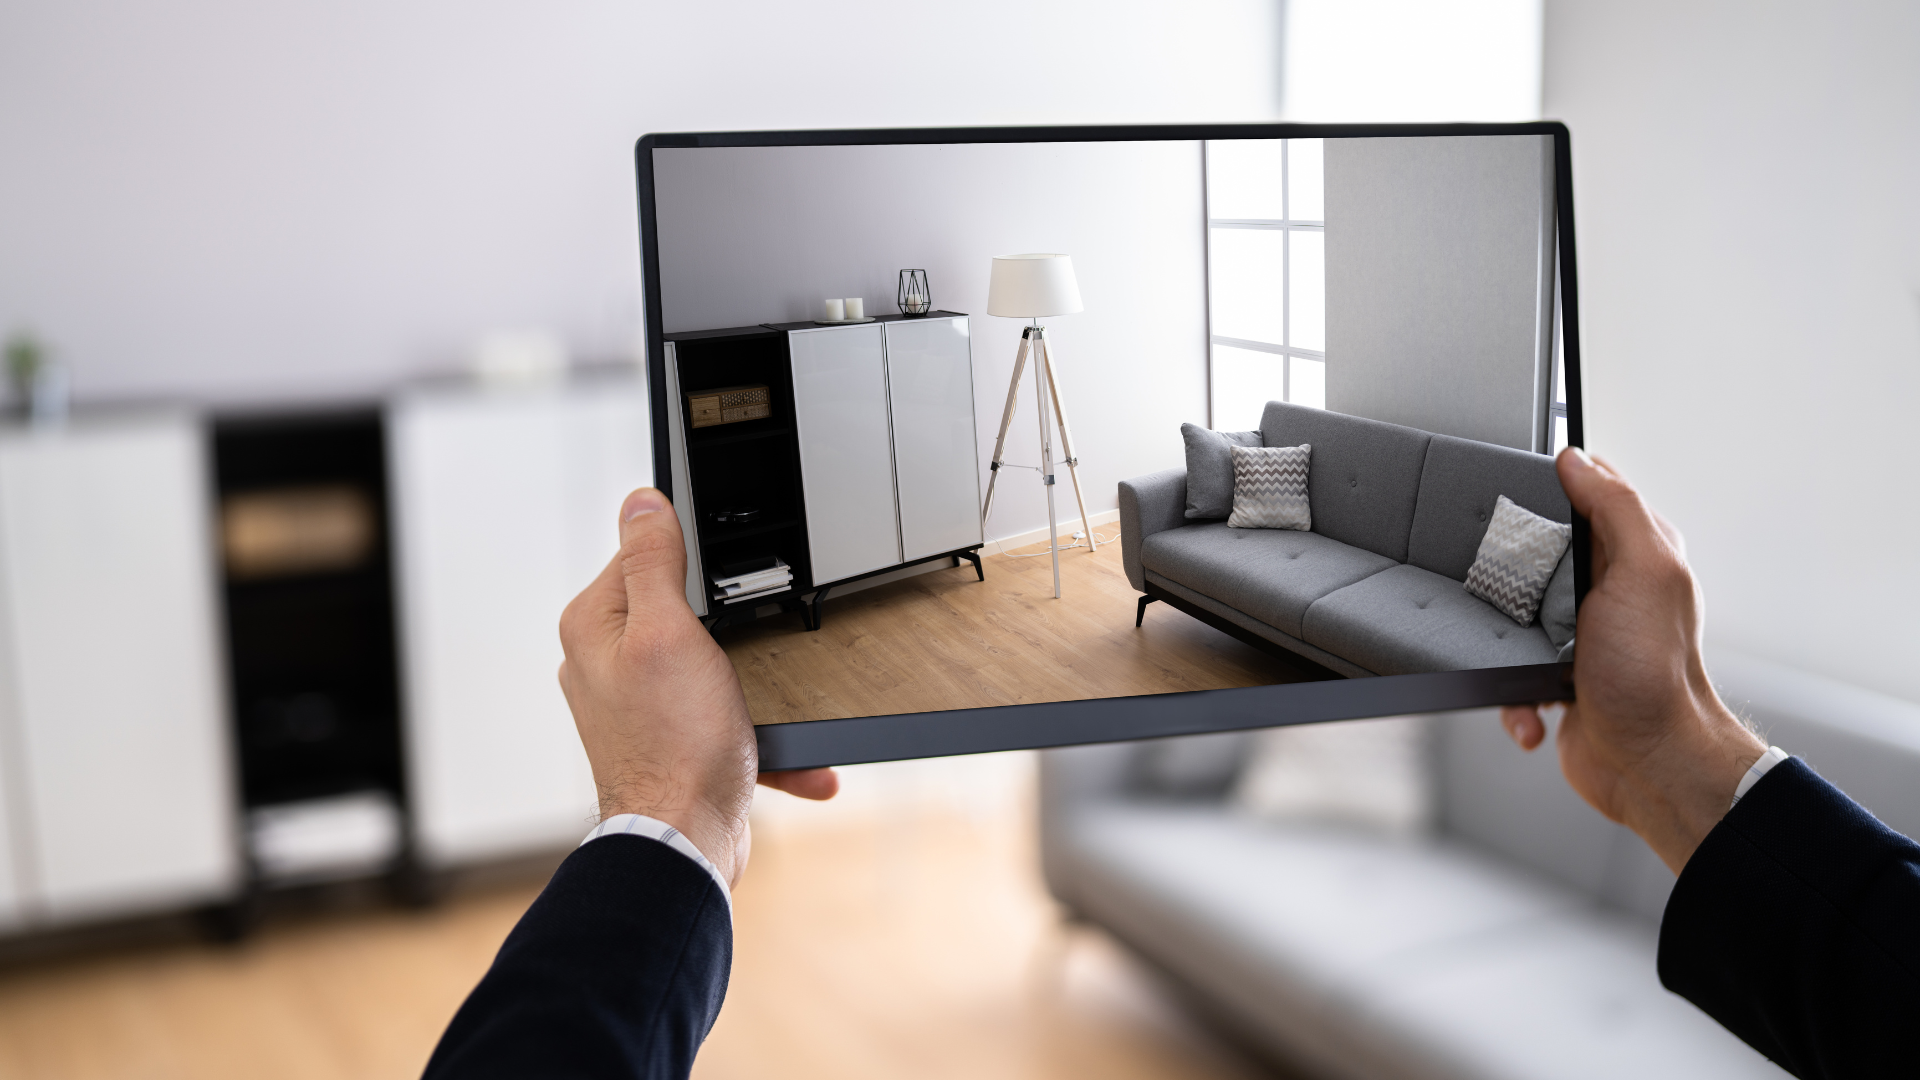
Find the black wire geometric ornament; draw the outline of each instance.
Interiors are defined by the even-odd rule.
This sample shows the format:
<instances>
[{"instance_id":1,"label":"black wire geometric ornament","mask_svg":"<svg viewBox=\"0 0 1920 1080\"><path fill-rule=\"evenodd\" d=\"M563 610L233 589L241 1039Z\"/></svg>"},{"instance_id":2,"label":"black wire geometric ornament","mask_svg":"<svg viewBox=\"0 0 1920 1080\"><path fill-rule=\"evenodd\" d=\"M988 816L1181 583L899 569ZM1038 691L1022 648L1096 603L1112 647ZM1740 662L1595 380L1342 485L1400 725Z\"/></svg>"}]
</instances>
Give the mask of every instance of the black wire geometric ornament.
<instances>
[{"instance_id":1,"label":"black wire geometric ornament","mask_svg":"<svg viewBox=\"0 0 1920 1080\"><path fill-rule=\"evenodd\" d=\"M932 310L932 301L925 269L904 269L899 271L899 279L896 302L901 313L908 317L922 317Z\"/></svg>"}]
</instances>

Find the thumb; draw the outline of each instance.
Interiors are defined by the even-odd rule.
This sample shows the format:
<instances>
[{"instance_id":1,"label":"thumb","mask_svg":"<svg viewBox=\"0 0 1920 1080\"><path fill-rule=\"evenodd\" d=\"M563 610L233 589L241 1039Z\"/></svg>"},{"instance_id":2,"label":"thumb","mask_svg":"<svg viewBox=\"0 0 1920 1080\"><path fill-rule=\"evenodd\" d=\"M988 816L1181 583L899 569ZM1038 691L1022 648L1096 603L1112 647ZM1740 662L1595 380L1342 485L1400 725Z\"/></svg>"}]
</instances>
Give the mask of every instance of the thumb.
<instances>
[{"instance_id":1,"label":"thumb","mask_svg":"<svg viewBox=\"0 0 1920 1080\"><path fill-rule=\"evenodd\" d=\"M692 615L685 596L687 565L684 535L669 501L657 488L640 488L628 495L621 508L621 545L619 561L626 592L629 623L637 621L656 626L668 618Z\"/></svg>"}]
</instances>

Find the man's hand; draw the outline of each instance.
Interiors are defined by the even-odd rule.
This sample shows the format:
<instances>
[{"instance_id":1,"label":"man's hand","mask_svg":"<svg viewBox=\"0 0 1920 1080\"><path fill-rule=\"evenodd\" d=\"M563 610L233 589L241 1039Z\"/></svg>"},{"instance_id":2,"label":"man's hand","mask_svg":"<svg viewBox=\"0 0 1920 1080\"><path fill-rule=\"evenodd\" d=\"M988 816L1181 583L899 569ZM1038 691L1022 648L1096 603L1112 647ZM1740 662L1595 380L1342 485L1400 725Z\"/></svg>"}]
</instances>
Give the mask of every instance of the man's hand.
<instances>
[{"instance_id":1,"label":"man's hand","mask_svg":"<svg viewBox=\"0 0 1920 1080\"><path fill-rule=\"evenodd\" d=\"M1556 739L1563 773L1576 792L1607 817L1636 831L1676 874L1729 806L1741 776L1767 749L1721 702L1706 675L1701 654L1703 598L1686 562L1679 532L1646 505L1634 488L1612 468L1571 447L1557 458L1558 474L1573 506L1592 526L1592 588L1579 609L1574 666L1576 701L1567 707ZM1535 706L1503 708L1501 720L1517 744L1530 751L1542 742L1546 729Z\"/></svg>"},{"instance_id":2,"label":"man's hand","mask_svg":"<svg viewBox=\"0 0 1920 1080\"><path fill-rule=\"evenodd\" d=\"M747 817L757 772L756 745L744 698L732 666L685 600L686 558L682 530L669 503L657 489L642 488L629 495L621 511L621 549L601 574L567 606L559 625L565 654L558 676L592 767L603 817L635 812L665 821L687 836L729 882L737 883L750 851ZM834 795L839 781L830 769L761 775L760 781L805 798L824 799Z\"/></svg>"}]
</instances>

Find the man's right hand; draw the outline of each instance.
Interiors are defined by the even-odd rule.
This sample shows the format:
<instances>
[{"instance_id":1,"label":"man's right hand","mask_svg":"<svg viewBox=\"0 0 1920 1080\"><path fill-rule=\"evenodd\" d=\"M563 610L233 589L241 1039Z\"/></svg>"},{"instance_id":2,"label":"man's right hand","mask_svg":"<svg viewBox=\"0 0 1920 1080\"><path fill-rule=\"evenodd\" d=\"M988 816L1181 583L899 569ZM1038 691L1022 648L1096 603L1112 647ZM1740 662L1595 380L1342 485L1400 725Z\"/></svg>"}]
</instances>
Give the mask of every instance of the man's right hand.
<instances>
[{"instance_id":1,"label":"man's right hand","mask_svg":"<svg viewBox=\"0 0 1920 1080\"><path fill-rule=\"evenodd\" d=\"M1560 454L1556 468L1574 509L1592 525L1592 588L1579 608L1574 666L1576 700L1567 707L1556 741L1564 774L1575 791L1606 816L1635 830L1677 874L1728 808L1741 776L1766 750L1766 745L1739 722L1720 700L1707 677L1701 653L1703 596L1685 560L1680 533L1645 504L1635 489L1609 465L1571 447ZM1529 751L1541 744L1546 731L1536 706L1503 708L1501 720L1517 744Z\"/></svg>"}]
</instances>

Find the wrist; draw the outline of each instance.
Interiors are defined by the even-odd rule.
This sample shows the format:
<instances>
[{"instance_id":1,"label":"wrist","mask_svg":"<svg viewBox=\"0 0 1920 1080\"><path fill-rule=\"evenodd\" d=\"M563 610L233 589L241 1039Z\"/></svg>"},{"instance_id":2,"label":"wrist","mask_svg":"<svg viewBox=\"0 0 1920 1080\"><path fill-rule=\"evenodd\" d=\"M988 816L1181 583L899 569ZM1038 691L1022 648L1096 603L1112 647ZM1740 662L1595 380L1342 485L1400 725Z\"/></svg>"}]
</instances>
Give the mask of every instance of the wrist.
<instances>
[{"instance_id":1,"label":"wrist","mask_svg":"<svg viewBox=\"0 0 1920 1080\"><path fill-rule=\"evenodd\" d=\"M654 785L612 784L600 786L599 808L602 821L621 814L637 814L660 821L680 832L715 867L722 878L730 883L737 883L744 861L740 856L745 832L744 814L733 815L706 804L683 789Z\"/></svg>"},{"instance_id":2,"label":"wrist","mask_svg":"<svg viewBox=\"0 0 1920 1080\"><path fill-rule=\"evenodd\" d=\"M1767 746L1714 698L1667 728L1673 734L1624 777L1632 793L1624 804L1632 809L1624 823L1642 837L1676 874L1680 873L1698 846L1727 813L1742 775L1767 751Z\"/></svg>"}]
</instances>

